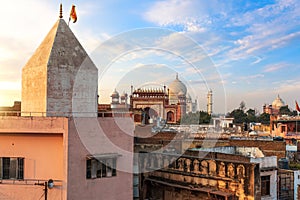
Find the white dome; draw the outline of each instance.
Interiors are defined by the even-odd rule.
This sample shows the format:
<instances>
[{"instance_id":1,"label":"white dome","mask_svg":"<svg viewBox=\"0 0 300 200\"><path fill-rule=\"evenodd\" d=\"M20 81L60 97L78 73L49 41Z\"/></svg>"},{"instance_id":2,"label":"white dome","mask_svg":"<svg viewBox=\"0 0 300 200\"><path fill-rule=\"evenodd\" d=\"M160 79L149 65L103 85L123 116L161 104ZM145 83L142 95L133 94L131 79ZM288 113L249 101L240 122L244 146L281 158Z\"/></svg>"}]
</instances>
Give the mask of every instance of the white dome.
<instances>
[{"instance_id":1,"label":"white dome","mask_svg":"<svg viewBox=\"0 0 300 200\"><path fill-rule=\"evenodd\" d=\"M178 95L181 91L185 96L187 92L187 89L185 85L186 84L184 84L178 79L178 75L177 73L176 78L169 86L170 94L173 95Z\"/></svg>"},{"instance_id":2,"label":"white dome","mask_svg":"<svg viewBox=\"0 0 300 200\"><path fill-rule=\"evenodd\" d=\"M279 109L280 107L285 106L285 104L283 100L279 97L279 94L276 99L272 102L272 107L277 108Z\"/></svg>"},{"instance_id":3,"label":"white dome","mask_svg":"<svg viewBox=\"0 0 300 200\"><path fill-rule=\"evenodd\" d=\"M116 90L116 88L113 93L112 92L111 97L115 98L119 98L119 94Z\"/></svg>"}]
</instances>

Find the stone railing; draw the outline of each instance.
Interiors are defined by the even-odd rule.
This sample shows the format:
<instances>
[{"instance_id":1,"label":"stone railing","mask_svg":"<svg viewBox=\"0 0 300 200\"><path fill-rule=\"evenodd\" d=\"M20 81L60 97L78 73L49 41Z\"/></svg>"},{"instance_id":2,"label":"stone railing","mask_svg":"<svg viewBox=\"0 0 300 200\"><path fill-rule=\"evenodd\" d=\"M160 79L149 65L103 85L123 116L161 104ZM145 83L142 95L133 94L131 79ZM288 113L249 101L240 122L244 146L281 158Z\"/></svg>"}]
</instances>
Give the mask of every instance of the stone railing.
<instances>
[{"instance_id":1,"label":"stone railing","mask_svg":"<svg viewBox=\"0 0 300 200\"><path fill-rule=\"evenodd\" d=\"M130 112L118 112L120 111L112 112L99 112L95 113L89 112L30 112L12 111L0 111L0 117L3 116L14 116L21 117L19 116L30 117L34 117L32 116L39 117L47 117L45 116L52 117L76 117L92 116L105 117L132 117L132 113Z\"/></svg>"}]
</instances>

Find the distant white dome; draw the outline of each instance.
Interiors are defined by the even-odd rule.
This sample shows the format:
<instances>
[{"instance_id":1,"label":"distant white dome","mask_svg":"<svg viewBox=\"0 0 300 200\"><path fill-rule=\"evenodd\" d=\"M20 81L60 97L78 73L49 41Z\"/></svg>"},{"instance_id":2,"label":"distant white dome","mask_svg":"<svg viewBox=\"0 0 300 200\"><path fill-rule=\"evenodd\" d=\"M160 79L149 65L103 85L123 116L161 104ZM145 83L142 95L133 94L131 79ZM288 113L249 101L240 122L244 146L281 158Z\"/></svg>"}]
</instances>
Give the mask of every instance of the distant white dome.
<instances>
[{"instance_id":1,"label":"distant white dome","mask_svg":"<svg viewBox=\"0 0 300 200\"><path fill-rule=\"evenodd\" d=\"M272 102L272 107L275 108L279 109L280 108L283 106L285 106L285 104L283 100L279 97L279 94L276 99Z\"/></svg>"},{"instance_id":2,"label":"distant white dome","mask_svg":"<svg viewBox=\"0 0 300 200\"><path fill-rule=\"evenodd\" d=\"M116 90L116 88L113 93L111 95L112 98L119 98L119 94Z\"/></svg>"},{"instance_id":3,"label":"distant white dome","mask_svg":"<svg viewBox=\"0 0 300 200\"><path fill-rule=\"evenodd\" d=\"M186 84L184 84L178 79L178 75L177 73L176 78L169 86L170 94L171 96L175 96L175 95L177 96L181 91L185 96L187 92L187 89L185 85Z\"/></svg>"}]
</instances>

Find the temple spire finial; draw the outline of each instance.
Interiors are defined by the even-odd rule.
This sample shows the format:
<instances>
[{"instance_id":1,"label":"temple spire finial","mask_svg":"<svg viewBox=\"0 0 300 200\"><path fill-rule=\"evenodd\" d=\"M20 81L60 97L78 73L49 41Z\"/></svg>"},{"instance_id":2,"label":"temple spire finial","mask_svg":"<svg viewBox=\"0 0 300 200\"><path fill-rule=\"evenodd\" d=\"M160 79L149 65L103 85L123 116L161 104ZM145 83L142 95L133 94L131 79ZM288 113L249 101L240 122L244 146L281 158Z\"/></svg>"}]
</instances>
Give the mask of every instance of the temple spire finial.
<instances>
[{"instance_id":1,"label":"temple spire finial","mask_svg":"<svg viewBox=\"0 0 300 200\"><path fill-rule=\"evenodd\" d=\"M59 17L60 19L63 18L62 11L62 2L60 5L60 13Z\"/></svg>"}]
</instances>

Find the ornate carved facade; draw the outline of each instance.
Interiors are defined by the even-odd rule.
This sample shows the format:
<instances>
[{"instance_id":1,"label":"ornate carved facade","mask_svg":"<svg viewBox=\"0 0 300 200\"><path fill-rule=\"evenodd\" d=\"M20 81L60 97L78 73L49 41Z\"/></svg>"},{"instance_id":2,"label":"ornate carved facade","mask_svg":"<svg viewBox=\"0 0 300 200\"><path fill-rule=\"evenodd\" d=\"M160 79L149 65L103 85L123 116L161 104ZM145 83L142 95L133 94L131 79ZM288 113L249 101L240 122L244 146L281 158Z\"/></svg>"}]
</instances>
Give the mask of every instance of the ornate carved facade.
<instances>
[{"instance_id":1,"label":"ornate carved facade","mask_svg":"<svg viewBox=\"0 0 300 200\"><path fill-rule=\"evenodd\" d=\"M203 156L196 155L195 153L189 152L183 155L162 153L141 153L139 159L140 169L143 173L140 177L140 190L142 191L140 195L141 199L159 199L163 200L174 199L204 199L208 200L217 199L237 199L241 200L248 199L262 199L261 188L261 176L276 170L276 166L266 171L262 168L263 163L252 162L251 158L240 155L231 155L214 152L210 152Z\"/></svg>"},{"instance_id":2,"label":"ornate carved facade","mask_svg":"<svg viewBox=\"0 0 300 200\"><path fill-rule=\"evenodd\" d=\"M189 199L236 199L237 196L250 199L254 199L255 196L258 197L259 193L254 186L254 184L259 185L259 179L255 175L254 171L259 171L259 167L258 164L228 161L217 159L199 158L187 155L176 158L176 155L158 154L145 154L148 155L144 157L142 163L143 170L148 170L152 171L142 178L144 179L142 189L145 195L143 199L149 198L160 199L182 199L181 197L189 194ZM164 196L161 196L160 192L155 192L155 190L163 190ZM159 163L160 159L163 163ZM150 170L159 169L155 171ZM158 187L152 187L152 185L156 186Z\"/></svg>"}]
</instances>

